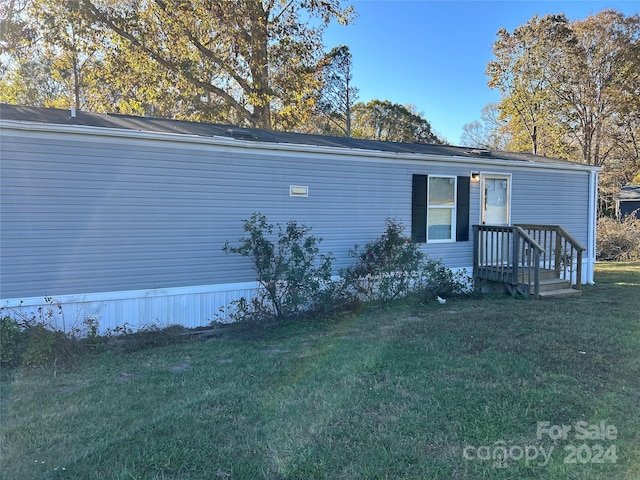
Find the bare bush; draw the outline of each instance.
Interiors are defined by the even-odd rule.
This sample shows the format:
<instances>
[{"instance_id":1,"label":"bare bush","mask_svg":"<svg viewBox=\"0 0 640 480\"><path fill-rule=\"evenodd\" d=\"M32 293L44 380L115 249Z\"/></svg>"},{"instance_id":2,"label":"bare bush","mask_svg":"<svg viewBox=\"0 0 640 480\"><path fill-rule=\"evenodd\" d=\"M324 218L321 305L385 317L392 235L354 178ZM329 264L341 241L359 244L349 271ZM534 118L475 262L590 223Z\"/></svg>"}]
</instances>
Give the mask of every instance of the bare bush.
<instances>
[{"instance_id":1,"label":"bare bush","mask_svg":"<svg viewBox=\"0 0 640 480\"><path fill-rule=\"evenodd\" d=\"M597 260L621 261L640 260L640 220L633 215L625 216L621 222L609 217L602 217L598 220L597 239Z\"/></svg>"}]
</instances>

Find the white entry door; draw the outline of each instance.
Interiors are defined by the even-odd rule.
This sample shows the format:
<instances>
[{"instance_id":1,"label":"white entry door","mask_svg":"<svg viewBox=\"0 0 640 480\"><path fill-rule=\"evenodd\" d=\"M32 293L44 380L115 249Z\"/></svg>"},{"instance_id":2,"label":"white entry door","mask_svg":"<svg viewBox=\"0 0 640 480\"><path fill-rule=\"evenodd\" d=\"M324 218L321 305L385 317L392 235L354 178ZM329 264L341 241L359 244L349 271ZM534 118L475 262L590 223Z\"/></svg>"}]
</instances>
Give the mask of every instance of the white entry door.
<instances>
[{"instance_id":1,"label":"white entry door","mask_svg":"<svg viewBox=\"0 0 640 480\"><path fill-rule=\"evenodd\" d=\"M482 207L481 218L482 224L489 225L497 225L504 226L510 224L510 197L511 189L510 182L511 180L510 175L492 174L483 174L481 178L481 188L482 196L481 203Z\"/></svg>"},{"instance_id":2,"label":"white entry door","mask_svg":"<svg viewBox=\"0 0 640 480\"><path fill-rule=\"evenodd\" d=\"M481 179L481 192L482 196L481 203L482 207L481 220L483 225L502 226L510 226L510 176L498 174L482 174ZM509 264L510 254L508 235L495 231L483 233L486 237L481 239L483 260L485 264L496 266Z\"/></svg>"}]
</instances>

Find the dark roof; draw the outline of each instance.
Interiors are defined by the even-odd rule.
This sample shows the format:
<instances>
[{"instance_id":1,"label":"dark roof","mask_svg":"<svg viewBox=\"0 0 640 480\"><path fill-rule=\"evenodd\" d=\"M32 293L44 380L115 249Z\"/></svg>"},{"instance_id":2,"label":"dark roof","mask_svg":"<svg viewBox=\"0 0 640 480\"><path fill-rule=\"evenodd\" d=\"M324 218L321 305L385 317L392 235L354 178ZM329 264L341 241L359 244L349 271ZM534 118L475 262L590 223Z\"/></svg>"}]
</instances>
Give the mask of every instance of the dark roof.
<instances>
[{"instance_id":1,"label":"dark roof","mask_svg":"<svg viewBox=\"0 0 640 480\"><path fill-rule=\"evenodd\" d=\"M621 191L616 195L616 199L622 201L640 201L640 185L627 185L622 187Z\"/></svg>"},{"instance_id":2,"label":"dark roof","mask_svg":"<svg viewBox=\"0 0 640 480\"><path fill-rule=\"evenodd\" d=\"M276 131L225 125L119 114L101 114L82 111L77 111L74 118L69 110L0 104L0 119L51 124L72 125L125 129L137 131L193 135L207 137L219 136L251 141L335 147L401 153L413 153L448 156L457 156L475 158L511 160L526 162L571 164L574 162L524 153L500 152L444 145L389 142Z\"/></svg>"}]
</instances>

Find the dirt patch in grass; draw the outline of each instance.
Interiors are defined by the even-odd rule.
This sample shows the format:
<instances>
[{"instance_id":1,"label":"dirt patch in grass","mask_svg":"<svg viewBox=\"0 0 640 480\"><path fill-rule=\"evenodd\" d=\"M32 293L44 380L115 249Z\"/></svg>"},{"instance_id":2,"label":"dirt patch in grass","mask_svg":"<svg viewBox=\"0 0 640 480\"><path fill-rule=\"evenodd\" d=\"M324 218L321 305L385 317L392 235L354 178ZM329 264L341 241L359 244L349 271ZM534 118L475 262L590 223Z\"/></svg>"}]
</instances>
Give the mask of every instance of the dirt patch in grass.
<instances>
[{"instance_id":1,"label":"dirt patch in grass","mask_svg":"<svg viewBox=\"0 0 640 480\"><path fill-rule=\"evenodd\" d=\"M264 354L265 355L274 355L278 354L289 353L290 351L291 350L277 347L272 347L274 348L269 348L261 350L260 353Z\"/></svg>"},{"instance_id":2,"label":"dirt patch in grass","mask_svg":"<svg viewBox=\"0 0 640 480\"><path fill-rule=\"evenodd\" d=\"M191 369L191 365L187 363L184 363L180 364L174 365L169 368L170 371L174 373L183 373Z\"/></svg>"},{"instance_id":3,"label":"dirt patch in grass","mask_svg":"<svg viewBox=\"0 0 640 480\"><path fill-rule=\"evenodd\" d=\"M138 375L124 372L120 374L114 379L116 383L127 383L132 381L139 377L138 376Z\"/></svg>"}]
</instances>

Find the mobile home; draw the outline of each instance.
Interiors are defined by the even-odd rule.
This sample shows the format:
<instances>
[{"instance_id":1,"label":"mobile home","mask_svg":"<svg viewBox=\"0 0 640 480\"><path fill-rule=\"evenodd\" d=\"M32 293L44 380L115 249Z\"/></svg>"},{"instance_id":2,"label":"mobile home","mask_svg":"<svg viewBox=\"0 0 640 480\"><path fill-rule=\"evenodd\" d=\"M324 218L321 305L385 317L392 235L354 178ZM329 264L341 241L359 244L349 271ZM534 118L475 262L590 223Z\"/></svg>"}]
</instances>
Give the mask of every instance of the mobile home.
<instances>
[{"instance_id":1,"label":"mobile home","mask_svg":"<svg viewBox=\"0 0 640 480\"><path fill-rule=\"evenodd\" d=\"M500 272L508 257L515 268L534 251L537 264L574 246L581 254L571 258L571 265L579 264L565 276L572 287L593 280L598 168L530 154L485 151L444 145L404 144L250 129L240 127L121 115L0 105L0 295L3 307L23 312L62 305L64 316L60 329L89 318L98 322L102 331L126 324L133 328L154 324L207 325L223 306L256 290L255 275L247 259L223 253L224 244L242 237L242 220L260 211L271 223L284 223L291 218L312 227L314 234L323 239L321 247L336 257L336 269L349 264L348 251L382 234L386 217L398 219L432 259L441 259L451 269L466 269L477 278L504 281L512 287L523 278ZM569 242L558 248L560 232ZM527 241L515 250L516 237ZM545 246L547 231L554 244Z\"/></svg>"}]
</instances>

